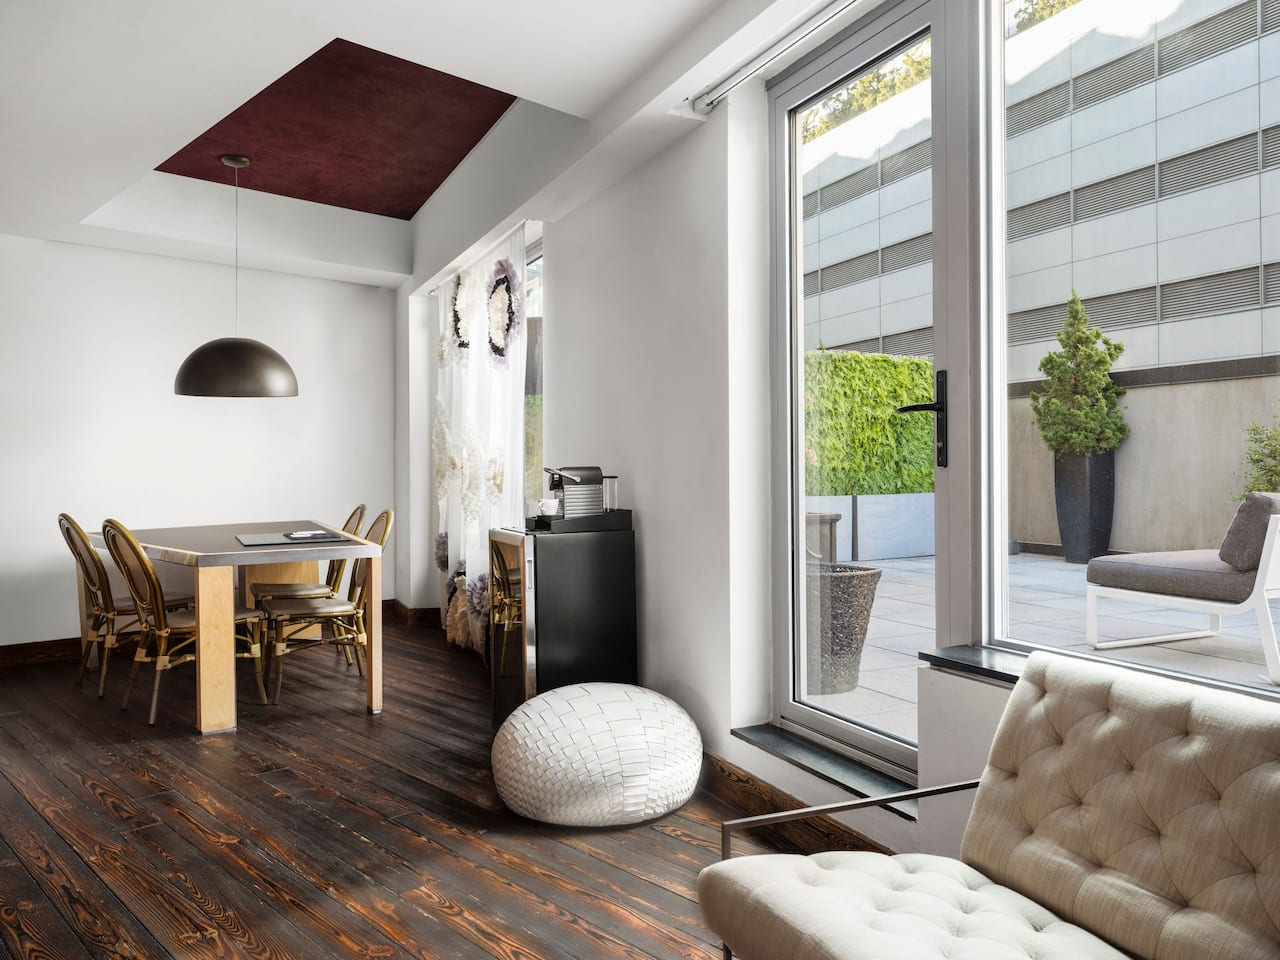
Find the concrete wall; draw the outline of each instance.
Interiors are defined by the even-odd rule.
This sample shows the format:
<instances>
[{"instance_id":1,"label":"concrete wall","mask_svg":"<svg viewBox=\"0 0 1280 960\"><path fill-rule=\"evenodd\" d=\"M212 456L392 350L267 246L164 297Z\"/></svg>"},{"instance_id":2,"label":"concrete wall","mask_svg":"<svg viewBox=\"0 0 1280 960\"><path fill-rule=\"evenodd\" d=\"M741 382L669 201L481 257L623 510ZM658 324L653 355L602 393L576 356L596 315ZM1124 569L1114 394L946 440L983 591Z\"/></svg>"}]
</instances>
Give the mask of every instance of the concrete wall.
<instances>
[{"instance_id":1,"label":"concrete wall","mask_svg":"<svg viewBox=\"0 0 1280 960\"><path fill-rule=\"evenodd\" d=\"M1116 460L1116 500L1112 547L1119 550L1138 551L1207 547L1219 544L1234 511L1232 497L1243 485L1239 477L1246 445L1244 429L1251 421L1271 425L1280 399L1280 376L1146 387L1129 390L1122 402L1132 435L1118 448ZM1012 538L1024 542L1060 544L1053 497L1053 458L1035 426L1028 398L1019 398L1009 403L1010 527Z\"/></svg>"},{"instance_id":2,"label":"concrete wall","mask_svg":"<svg viewBox=\"0 0 1280 960\"><path fill-rule=\"evenodd\" d=\"M358 501L375 511L393 503L393 293L373 287L241 269L239 331L273 345L289 360L299 379L299 398L279 400L239 400L174 396L172 379L185 356L203 341L236 333L232 267L0 235L0 284L6 340L0 357L0 494L10 546L0 558L0 646L78 636L73 561L57 530L56 515L67 511L90 529L110 515L134 527L303 518L341 522ZM389 562L384 571L385 596L396 596L396 572Z\"/></svg>"}]
</instances>

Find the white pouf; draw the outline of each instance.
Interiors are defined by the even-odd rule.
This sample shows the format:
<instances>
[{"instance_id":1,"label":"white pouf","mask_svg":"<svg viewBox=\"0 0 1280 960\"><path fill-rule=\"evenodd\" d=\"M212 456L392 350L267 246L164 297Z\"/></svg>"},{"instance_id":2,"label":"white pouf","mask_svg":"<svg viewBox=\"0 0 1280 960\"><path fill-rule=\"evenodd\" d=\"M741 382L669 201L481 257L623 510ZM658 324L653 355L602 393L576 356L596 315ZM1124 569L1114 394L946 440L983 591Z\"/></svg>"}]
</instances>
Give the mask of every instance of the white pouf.
<instances>
[{"instance_id":1,"label":"white pouf","mask_svg":"<svg viewBox=\"0 0 1280 960\"><path fill-rule=\"evenodd\" d=\"M674 700L642 687L613 683L585 683L549 690L521 704L504 722L492 743L492 769L498 793L511 810L530 819L570 826L624 825L659 817L683 805L691 797L699 778L702 756L701 736L689 715Z\"/></svg>"}]
</instances>

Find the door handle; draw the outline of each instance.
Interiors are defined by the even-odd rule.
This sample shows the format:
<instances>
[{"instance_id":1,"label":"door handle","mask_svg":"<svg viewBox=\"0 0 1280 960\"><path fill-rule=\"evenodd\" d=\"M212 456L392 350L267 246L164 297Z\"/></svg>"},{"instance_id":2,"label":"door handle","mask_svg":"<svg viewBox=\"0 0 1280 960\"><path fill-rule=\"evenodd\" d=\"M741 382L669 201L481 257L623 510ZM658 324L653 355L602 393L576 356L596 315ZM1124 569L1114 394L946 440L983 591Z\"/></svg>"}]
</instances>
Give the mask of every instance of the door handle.
<instances>
[{"instance_id":1,"label":"door handle","mask_svg":"<svg viewBox=\"0 0 1280 960\"><path fill-rule=\"evenodd\" d=\"M906 405L896 408L896 413L931 412L935 413L935 446L937 467L947 468L947 447L948 443L947 430L947 408L946 395L947 375L946 370L937 370L935 374L935 399L931 402Z\"/></svg>"}]
</instances>

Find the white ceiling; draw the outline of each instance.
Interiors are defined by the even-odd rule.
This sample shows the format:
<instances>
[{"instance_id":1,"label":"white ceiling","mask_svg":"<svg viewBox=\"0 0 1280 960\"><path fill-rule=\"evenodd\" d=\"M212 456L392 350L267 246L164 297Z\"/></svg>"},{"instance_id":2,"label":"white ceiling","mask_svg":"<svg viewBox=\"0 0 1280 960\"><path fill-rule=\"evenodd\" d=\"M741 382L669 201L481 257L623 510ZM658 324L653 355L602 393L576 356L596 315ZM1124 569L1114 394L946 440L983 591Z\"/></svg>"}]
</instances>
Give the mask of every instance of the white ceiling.
<instances>
[{"instance_id":1,"label":"white ceiling","mask_svg":"<svg viewBox=\"0 0 1280 960\"><path fill-rule=\"evenodd\" d=\"M645 0L640 4L591 0L448 2L439 0L242 0L0 0L0 148L5 158L5 183L0 192L0 233L121 246L224 260L228 245L216 240L207 251L193 236L171 237L131 206L138 197L153 203L186 203L188 180L151 172L159 163L336 36L429 66L595 123L611 122L632 91L646 86L678 101L697 92L653 83L654 71L700 38L701 52L670 69L670 80L688 81L691 62L731 64L723 40L737 34L747 44L814 5L814 0ZM404 228L375 217L361 222L393 243L409 236ZM219 222L217 192L195 203ZM401 272L399 265L383 264L382 274ZM312 218L340 216L325 207Z\"/></svg>"}]
</instances>

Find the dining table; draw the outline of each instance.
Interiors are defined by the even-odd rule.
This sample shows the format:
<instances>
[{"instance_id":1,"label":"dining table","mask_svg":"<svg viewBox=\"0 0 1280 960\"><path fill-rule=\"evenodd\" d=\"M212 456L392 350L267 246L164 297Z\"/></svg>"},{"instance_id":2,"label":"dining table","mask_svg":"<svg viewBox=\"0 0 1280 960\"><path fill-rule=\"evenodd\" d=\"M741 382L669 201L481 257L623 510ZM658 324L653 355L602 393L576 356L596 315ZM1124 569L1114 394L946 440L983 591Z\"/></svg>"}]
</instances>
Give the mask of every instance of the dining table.
<instances>
[{"instance_id":1,"label":"dining table","mask_svg":"<svg viewBox=\"0 0 1280 960\"><path fill-rule=\"evenodd\" d=\"M196 673L196 729L203 734L234 732L237 727L234 629L236 573L240 573L244 602L249 604L250 583L268 578L253 573L268 567L277 580L295 578L280 575L280 571L291 568L314 571L318 562L339 559L369 558L363 566L365 597L367 711L374 715L383 711L381 546L315 520L291 520L130 530L152 561L194 568L195 617L197 626ZM321 530L337 537L331 540L289 539L286 535ZM99 531L89 534L94 546L105 549L105 541ZM249 546L241 541L272 541Z\"/></svg>"}]
</instances>

